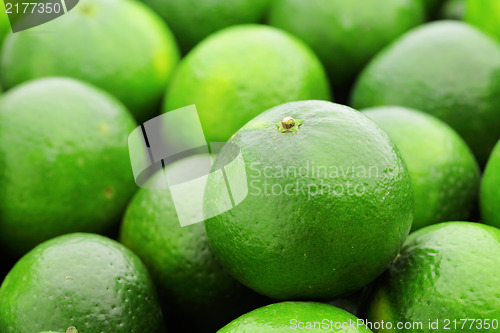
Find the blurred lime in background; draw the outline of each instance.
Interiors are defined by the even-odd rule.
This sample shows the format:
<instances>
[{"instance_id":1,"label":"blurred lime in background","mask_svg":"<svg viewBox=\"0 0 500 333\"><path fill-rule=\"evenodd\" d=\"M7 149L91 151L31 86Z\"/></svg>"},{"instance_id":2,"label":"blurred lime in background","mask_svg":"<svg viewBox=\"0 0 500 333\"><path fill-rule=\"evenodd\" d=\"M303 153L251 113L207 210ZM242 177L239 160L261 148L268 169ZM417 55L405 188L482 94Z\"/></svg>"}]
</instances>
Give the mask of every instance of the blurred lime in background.
<instances>
[{"instance_id":1,"label":"blurred lime in background","mask_svg":"<svg viewBox=\"0 0 500 333\"><path fill-rule=\"evenodd\" d=\"M161 18L142 3L130 0L82 0L74 9L59 18L37 27L10 35L5 42L0 65L2 84L4 88L10 88L22 82L36 78L51 76L67 76L89 82L109 92L122 101L137 118L142 121L149 119L155 112L173 69L179 58L178 50L173 36Z\"/></svg>"},{"instance_id":2,"label":"blurred lime in background","mask_svg":"<svg viewBox=\"0 0 500 333\"><path fill-rule=\"evenodd\" d=\"M275 28L259 25L245 25L227 28L211 36L196 47L183 59L175 73L166 95L165 112L196 103L196 105L207 141L226 141L242 126L260 113L273 106L290 101L314 99L330 99L329 85L324 69L316 56L304 43L292 36Z\"/></svg>"},{"instance_id":3,"label":"blurred lime in background","mask_svg":"<svg viewBox=\"0 0 500 333\"><path fill-rule=\"evenodd\" d=\"M357 109L385 105L400 105L419 110L434 115L447 123L461 135L473 151L479 163L484 165L494 145L500 137L500 44L479 30L467 24L456 21L437 21L417 28L409 32L379 53L363 71L358 80L351 97L351 105Z\"/></svg>"},{"instance_id":4,"label":"blurred lime in background","mask_svg":"<svg viewBox=\"0 0 500 333\"><path fill-rule=\"evenodd\" d=\"M295 35L305 41L318 55L327 69L331 82L336 86L341 86L352 81L366 63L382 48L405 32L425 21L425 12L422 0L307 0L276 0L271 10L270 19L270 24L283 29Z\"/></svg>"},{"instance_id":5,"label":"blurred lime in background","mask_svg":"<svg viewBox=\"0 0 500 333\"><path fill-rule=\"evenodd\" d=\"M182 50L186 52L206 37L215 32L226 27L233 25L249 23L258 23L264 18L270 3L276 0L170 0L142 0L163 17L173 32Z\"/></svg>"},{"instance_id":6,"label":"blurred lime in background","mask_svg":"<svg viewBox=\"0 0 500 333\"><path fill-rule=\"evenodd\" d=\"M451 128L447 124L432 116L418 111L400 107L386 106L363 110L363 114L372 120L387 132L400 151L402 156L408 167L412 180L415 203L412 230L416 230L430 224L454 220L468 220L476 201L479 185L479 169L472 153L461 137Z\"/></svg>"},{"instance_id":7,"label":"blurred lime in background","mask_svg":"<svg viewBox=\"0 0 500 333\"><path fill-rule=\"evenodd\" d=\"M122 104L105 92L86 84L65 78L47 78L32 81L21 85L4 94L0 101L0 243L16 254L23 254L42 241L64 233L79 231L104 232L118 221L129 199L136 189L130 166L127 144L127 136L136 126L132 117Z\"/></svg>"}]
</instances>

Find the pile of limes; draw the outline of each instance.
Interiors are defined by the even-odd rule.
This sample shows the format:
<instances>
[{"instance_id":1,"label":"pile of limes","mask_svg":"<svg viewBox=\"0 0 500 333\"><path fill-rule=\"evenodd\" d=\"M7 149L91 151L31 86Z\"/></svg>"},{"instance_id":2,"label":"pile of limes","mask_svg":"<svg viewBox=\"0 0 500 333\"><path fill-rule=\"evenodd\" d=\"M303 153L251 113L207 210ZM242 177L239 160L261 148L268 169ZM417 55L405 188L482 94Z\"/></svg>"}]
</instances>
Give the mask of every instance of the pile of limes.
<instances>
[{"instance_id":1,"label":"pile of limes","mask_svg":"<svg viewBox=\"0 0 500 333\"><path fill-rule=\"evenodd\" d=\"M304 331L357 333L374 332L438 333L447 332L500 332L500 3L496 0L137 0L84 0L50 21L19 32L11 32L8 14L26 15L26 21L43 12L22 12L23 6L7 2L0 15L0 253L0 333L191 333L263 333ZM166 131L140 141L157 166L137 179L136 154L133 137L166 120ZM163 136L168 147L189 147L173 156L158 156L158 145ZM183 120L195 104L199 119ZM207 144L200 141L200 124ZM175 138L175 132L183 133L183 141Z\"/></svg>"}]
</instances>

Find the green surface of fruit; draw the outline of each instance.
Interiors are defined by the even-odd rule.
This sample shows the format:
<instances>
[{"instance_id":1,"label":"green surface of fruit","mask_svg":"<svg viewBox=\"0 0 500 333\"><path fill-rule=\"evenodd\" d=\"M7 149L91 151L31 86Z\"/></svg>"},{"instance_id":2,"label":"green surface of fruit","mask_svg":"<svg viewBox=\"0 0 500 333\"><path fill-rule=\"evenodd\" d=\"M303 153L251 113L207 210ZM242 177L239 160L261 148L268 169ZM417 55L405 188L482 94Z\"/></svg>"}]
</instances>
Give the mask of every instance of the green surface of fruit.
<instances>
[{"instance_id":1,"label":"green surface of fruit","mask_svg":"<svg viewBox=\"0 0 500 333\"><path fill-rule=\"evenodd\" d=\"M0 100L0 243L18 255L25 253L40 242L61 234L78 231L103 232L118 221L129 199L136 189L130 166L127 144L127 136L136 126L132 117L122 105L108 94L89 85L65 78L47 78L29 82L7 92Z\"/></svg>"},{"instance_id":2,"label":"green surface of fruit","mask_svg":"<svg viewBox=\"0 0 500 333\"><path fill-rule=\"evenodd\" d=\"M74 9L57 19L31 29L10 35L5 42L0 65L2 83L3 87L9 88L31 79L50 76L67 76L89 82L109 92L122 101L138 119L144 120L150 117L156 109L179 57L178 50L172 34L161 19L141 2L128 0L82 0Z\"/></svg>"},{"instance_id":3,"label":"green surface of fruit","mask_svg":"<svg viewBox=\"0 0 500 333\"><path fill-rule=\"evenodd\" d=\"M167 93L164 111L169 111L192 104L196 105L207 141L226 141L243 125L257 115L269 108L279 104L292 101L312 99L330 99L329 86L322 64L310 49L296 38L275 28L257 25L245 25L225 29L213 35L191 51L181 63L175 74Z\"/></svg>"},{"instance_id":4,"label":"green surface of fruit","mask_svg":"<svg viewBox=\"0 0 500 333\"><path fill-rule=\"evenodd\" d=\"M270 3L275 0L233 0L229 1L225 0L143 0L147 4L163 17L174 33L183 51L188 51L200 41L211 34L223 28L233 25L249 23L258 23L264 16Z\"/></svg>"},{"instance_id":5,"label":"green surface of fruit","mask_svg":"<svg viewBox=\"0 0 500 333\"><path fill-rule=\"evenodd\" d=\"M5 4L2 2L0 5L0 45L3 45L3 42L7 35L12 31L8 16L6 13Z\"/></svg>"},{"instance_id":6,"label":"green surface of fruit","mask_svg":"<svg viewBox=\"0 0 500 333\"><path fill-rule=\"evenodd\" d=\"M486 223L500 228L500 143L495 146L495 147L489 159L481 182L480 201L482 220Z\"/></svg>"},{"instance_id":7,"label":"green surface of fruit","mask_svg":"<svg viewBox=\"0 0 500 333\"><path fill-rule=\"evenodd\" d=\"M267 333L292 332L296 330L302 330L318 332L366 333L372 332L366 326L358 322L358 318L341 309L323 303L307 302L283 302L270 305L257 309L234 320L217 332L220 333Z\"/></svg>"},{"instance_id":8,"label":"green surface of fruit","mask_svg":"<svg viewBox=\"0 0 500 333\"><path fill-rule=\"evenodd\" d=\"M469 333L482 332L498 332L500 317L500 298L498 286L500 285L500 230L490 226L466 222L449 222L434 225L421 229L410 235L398 257L381 280L369 307L368 318L369 322L390 322L394 325L392 330L386 329L376 330L376 332L404 332L413 333L432 332L436 333L443 332ZM421 327L414 326L406 329L395 329L398 322L422 323ZM464 325L464 319L469 319Z\"/></svg>"},{"instance_id":9,"label":"green surface of fruit","mask_svg":"<svg viewBox=\"0 0 500 333\"><path fill-rule=\"evenodd\" d=\"M493 37L500 41L500 2L496 0L466 0L465 20L469 23L480 28L480 29L489 34Z\"/></svg>"},{"instance_id":10,"label":"green surface of fruit","mask_svg":"<svg viewBox=\"0 0 500 333\"><path fill-rule=\"evenodd\" d=\"M319 0L277 0L271 11L270 24L289 32L301 38L318 54L329 73L332 83L339 85L350 81L360 72L363 67L378 51L408 30L424 22L425 18L425 12L422 0Z\"/></svg>"},{"instance_id":11,"label":"green surface of fruit","mask_svg":"<svg viewBox=\"0 0 500 333\"><path fill-rule=\"evenodd\" d=\"M476 199L479 187L479 170L473 155L463 140L455 131L437 118L421 112L401 107L394 107L388 106L364 110L362 113L386 131L398 148L410 171L413 187L415 204L412 231L431 224L454 220L468 220Z\"/></svg>"},{"instance_id":12,"label":"green surface of fruit","mask_svg":"<svg viewBox=\"0 0 500 333\"><path fill-rule=\"evenodd\" d=\"M45 330L64 331L70 326L78 327L78 333L113 332L127 332L146 333L161 332L162 320L155 290L148 272L138 257L120 244L105 237L92 234L71 234L58 237L39 245L22 258L11 271L0 288L0 331L4 333L32 332Z\"/></svg>"},{"instance_id":13,"label":"green surface of fruit","mask_svg":"<svg viewBox=\"0 0 500 333\"><path fill-rule=\"evenodd\" d=\"M396 148L385 133L371 121L353 109L326 101L304 101L284 104L264 112L245 125L229 142L239 145L245 164L249 195L238 206L205 222L208 238L213 251L227 269L242 283L267 296L278 299L330 298L358 289L374 279L387 268L401 247L410 229L413 216L413 199L410 175ZM211 214L224 204L220 189L225 187L217 177L209 177L205 194L205 211ZM288 131L276 128L285 117L296 119L296 126ZM227 150L223 149L217 158L215 168L228 164ZM241 175L226 169L228 179L240 179Z\"/></svg>"},{"instance_id":14,"label":"green surface of fruit","mask_svg":"<svg viewBox=\"0 0 500 333\"><path fill-rule=\"evenodd\" d=\"M477 29L465 23L452 21L440 21L425 25L406 34L374 58L359 78L352 96L352 106L358 109L382 105L400 105L423 111L436 116L450 125L464 138L482 166L500 135L500 45Z\"/></svg>"},{"instance_id":15,"label":"green surface of fruit","mask_svg":"<svg viewBox=\"0 0 500 333\"><path fill-rule=\"evenodd\" d=\"M182 327L184 333L190 330L194 332L207 331L214 331L236 317L262 304L257 302L258 296L235 280L224 270L211 251L206 236L204 226L200 223L184 227L180 226L173 200L169 190L158 190L140 189L127 209L121 229L121 242L138 254L150 271L166 306L177 323ZM197 155L176 162L166 169L167 174L188 178L194 173L198 173L199 167L206 164L206 155ZM161 171L150 180L159 185L164 179L164 175ZM191 193L185 193L183 197L177 197L176 200L190 200ZM197 318L196 322L185 325L193 316ZM210 170L210 165L208 165L207 174Z\"/></svg>"}]
</instances>

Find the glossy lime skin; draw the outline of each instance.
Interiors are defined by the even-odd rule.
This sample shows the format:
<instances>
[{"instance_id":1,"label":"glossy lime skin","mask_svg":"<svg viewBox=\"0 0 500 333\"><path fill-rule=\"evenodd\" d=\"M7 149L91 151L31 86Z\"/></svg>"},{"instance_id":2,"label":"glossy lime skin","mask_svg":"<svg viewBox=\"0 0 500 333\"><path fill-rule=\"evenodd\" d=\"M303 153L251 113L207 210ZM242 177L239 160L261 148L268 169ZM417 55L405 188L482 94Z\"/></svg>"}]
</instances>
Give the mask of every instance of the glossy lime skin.
<instances>
[{"instance_id":1,"label":"glossy lime skin","mask_svg":"<svg viewBox=\"0 0 500 333\"><path fill-rule=\"evenodd\" d=\"M275 333L306 329L308 324L313 326L316 321L316 329L309 328L308 331L318 331L350 333L367 333L372 332L363 325L356 326L358 318L341 309L323 303L309 302L282 302L259 308L236 319L218 331L218 333L265 333L270 332ZM348 326L350 322L354 323L352 327ZM340 327L344 323L344 328Z\"/></svg>"},{"instance_id":2,"label":"glossy lime skin","mask_svg":"<svg viewBox=\"0 0 500 333\"><path fill-rule=\"evenodd\" d=\"M497 144L494 149L487 163L481 183L480 200L481 213L483 222L500 228L500 144Z\"/></svg>"},{"instance_id":3,"label":"glossy lime skin","mask_svg":"<svg viewBox=\"0 0 500 333\"><path fill-rule=\"evenodd\" d=\"M500 42L500 27L498 23L500 20L500 3L495 0L484 0L480 1L470 0L466 0L465 21L475 26L476 26L496 39Z\"/></svg>"},{"instance_id":4,"label":"glossy lime skin","mask_svg":"<svg viewBox=\"0 0 500 333\"><path fill-rule=\"evenodd\" d=\"M179 53L173 35L160 17L139 1L123 0L85 0L68 13L52 21L26 31L10 35L5 42L0 65L2 85L6 88L10 88L23 82L40 77L57 76L70 77L91 83L109 92L123 102L140 121L148 120L154 113L170 78L174 67L178 63Z\"/></svg>"},{"instance_id":5,"label":"glossy lime skin","mask_svg":"<svg viewBox=\"0 0 500 333\"><path fill-rule=\"evenodd\" d=\"M481 165L484 165L491 150L500 136L500 45L495 41L477 29L464 23L455 21L440 21L424 25L408 33L377 55L363 71L354 89L351 104L358 109L375 106L388 105L399 105L420 110L433 115L446 122L462 136L471 148Z\"/></svg>"},{"instance_id":6,"label":"glossy lime skin","mask_svg":"<svg viewBox=\"0 0 500 333\"><path fill-rule=\"evenodd\" d=\"M180 47L184 52L188 51L199 42L211 34L226 27L238 24L253 23L258 23L264 16L272 0L171 0L143 0L147 4L163 17L175 35Z\"/></svg>"},{"instance_id":7,"label":"glossy lime skin","mask_svg":"<svg viewBox=\"0 0 500 333\"><path fill-rule=\"evenodd\" d=\"M248 194L244 201L231 210L207 220L205 225L211 248L231 274L244 284L264 295L280 300L295 299L330 298L360 288L374 279L387 268L401 247L410 229L413 216L413 195L409 173L396 148L385 133L372 122L351 108L324 101L304 101L284 104L264 112L245 125L230 141L239 146L245 163L248 186ZM205 195L207 213L211 213L221 202L219 190L224 186L214 177L209 178ZM297 133L279 133L275 124L288 116L304 121ZM217 157L216 165L225 165L227 157L225 149ZM228 178L242 177L227 170Z\"/></svg>"},{"instance_id":8,"label":"glossy lime skin","mask_svg":"<svg viewBox=\"0 0 500 333\"><path fill-rule=\"evenodd\" d=\"M318 55L327 69L332 83L339 85L354 79L364 66L378 51L408 30L424 22L426 14L422 0L318 0L277 0L273 6L270 15L270 24L293 34L305 41Z\"/></svg>"},{"instance_id":9,"label":"glossy lime skin","mask_svg":"<svg viewBox=\"0 0 500 333\"><path fill-rule=\"evenodd\" d=\"M493 328L470 327L471 321L463 329L459 319L465 318L476 319L500 319L500 297L498 289L500 282L500 230L490 226L467 222L449 222L430 226L419 230L409 236L403 248L395 261L381 280L369 307L368 320L374 322L386 321L397 322L420 322L424 324L422 329L402 330L393 329L389 332L410 332L414 333L429 332L471 332L498 332ZM439 319L439 329L428 329L429 318L433 322ZM452 321L445 330L445 319ZM460 323L455 329L453 323L455 319Z\"/></svg>"},{"instance_id":10,"label":"glossy lime skin","mask_svg":"<svg viewBox=\"0 0 500 333\"><path fill-rule=\"evenodd\" d=\"M0 242L17 255L22 255L39 243L60 234L79 231L103 232L117 222L129 199L136 189L130 165L127 144L127 136L137 125L123 105L106 93L89 85L68 78L48 78L29 82L5 93L0 102Z\"/></svg>"},{"instance_id":11,"label":"glossy lime skin","mask_svg":"<svg viewBox=\"0 0 500 333\"><path fill-rule=\"evenodd\" d=\"M27 332L47 330L64 331L70 326L78 327L78 333L111 332L133 332L142 333L161 332L162 318L153 284L145 267L137 256L123 246L114 241L99 235L78 233L58 237L39 245L20 260L11 271L0 288L0 331L5 333L14 332Z\"/></svg>"},{"instance_id":12,"label":"glossy lime skin","mask_svg":"<svg viewBox=\"0 0 500 333\"><path fill-rule=\"evenodd\" d=\"M207 141L227 141L240 127L265 110L279 104L296 100L319 99L330 99L329 86L324 69L316 56L303 42L280 30L270 27L258 25L244 25L225 29L213 35L200 44L184 58L174 76L166 95L165 112L196 103L196 105Z\"/></svg>"},{"instance_id":13,"label":"glossy lime skin","mask_svg":"<svg viewBox=\"0 0 500 333\"><path fill-rule=\"evenodd\" d=\"M202 223L181 227L169 189L159 190L141 189L135 196L127 209L121 228L120 241L137 254L149 269L161 295L166 308L165 315L172 317L169 321L178 324L184 332L215 331L234 318L264 303L258 301L260 297L239 283L224 270L211 251L206 236L204 227ZM167 170L187 179L192 175L197 165L201 165L206 161L202 155L196 155L179 161L169 166ZM152 182L158 183L163 181L163 173L158 173L152 178ZM190 322L193 317L198 318L196 322ZM186 197L180 200L190 200L186 192Z\"/></svg>"},{"instance_id":14,"label":"glossy lime skin","mask_svg":"<svg viewBox=\"0 0 500 333\"><path fill-rule=\"evenodd\" d=\"M479 190L480 174L478 166L471 151L461 137L445 123L434 117L416 110L393 106L386 106L363 110L364 115L381 127L391 138L398 148L408 167L412 180L415 204L412 230L416 230L425 226L436 223L454 220L468 220Z\"/></svg>"}]
</instances>

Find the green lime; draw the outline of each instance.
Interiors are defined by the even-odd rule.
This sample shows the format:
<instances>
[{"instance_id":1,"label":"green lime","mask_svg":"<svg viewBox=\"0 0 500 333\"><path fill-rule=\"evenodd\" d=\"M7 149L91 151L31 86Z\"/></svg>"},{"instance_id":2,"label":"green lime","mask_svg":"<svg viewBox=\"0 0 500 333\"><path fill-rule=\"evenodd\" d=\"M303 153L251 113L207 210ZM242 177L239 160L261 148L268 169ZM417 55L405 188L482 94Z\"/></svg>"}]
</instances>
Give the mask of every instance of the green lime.
<instances>
[{"instance_id":1,"label":"green lime","mask_svg":"<svg viewBox=\"0 0 500 333\"><path fill-rule=\"evenodd\" d=\"M486 223L500 228L500 142L495 147L490 157L485 169L481 184L480 201L482 220Z\"/></svg>"},{"instance_id":2,"label":"green lime","mask_svg":"<svg viewBox=\"0 0 500 333\"><path fill-rule=\"evenodd\" d=\"M198 321L190 323L189 328L195 332L206 331L213 332L232 319L256 307L250 300L257 299L255 294L237 282L224 270L211 252L202 223L181 227L177 215L173 200L168 189L162 190L141 189L136 195L127 209L121 229L120 241L137 254L148 268L173 318L169 322L175 321L183 327L182 333L189 331L185 324L191 318L196 317ZM197 167L207 161L206 155L198 155L181 160L167 167L166 172L188 179L193 173L197 173ZM164 174L161 170L150 180L156 185L165 184ZM183 193L175 200L189 200L190 193Z\"/></svg>"},{"instance_id":3,"label":"green lime","mask_svg":"<svg viewBox=\"0 0 500 333\"><path fill-rule=\"evenodd\" d=\"M138 119L144 120L150 117L160 100L179 57L178 51L173 36L163 21L141 2L129 0L82 0L74 9L57 19L31 29L10 35L5 43L0 66L3 87L9 88L32 79L50 76L67 76L91 83L107 91L122 101Z\"/></svg>"},{"instance_id":4,"label":"green lime","mask_svg":"<svg viewBox=\"0 0 500 333\"><path fill-rule=\"evenodd\" d=\"M413 198L410 175L396 148L385 133L370 120L351 108L324 101L305 101L280 105L261 114L241 128L230 141L240 147L245 166L249 193L242 202L231 210L209 219L205 223L207 234L212 250L231 274L244 284L262 294L277 299L331 298L362 287L374 279L387 268L398 252L410 230L413 216ZM205 211L212 216L226 203L219 190L224 188L220 177L209 177L205 194ZM215 168L228 164L232 155L224 148L217 157ZM226 167L227 178L235 180L243 176ZM294 125L289 128L290 117Z\"/></svg>"},{"instance_id":5,"label":"green lime","mask_svg":"<svg viewBox=\"0 0 500 333\"><path fill-rule=\"evenodd\" d=\"M172 0L143 0L147 4L163 17L176 36L182 50L186 52L207 36L219 30L229 26L248 23L258 23L264 16L271 2L275 0Z\"/></svg>"},{"instance_id":6,"label":"green lime","mask_svg":"<svg viewBox=\"0 0 500 333\"><path fill-rule=\"evenodd\" d=\"M289 32L303 39L318 55L328 71L331 80L336 86L352 80L378 51L408 30L424 22L425 18L425 12L422 0L389 0L377 1L355 0L277 0L271 11L270 18L270 24Z\"/></svg>"},{"instance_id":7,"label":"green lime","mask_svg":"<svg viewBox=\"0 0 500 333\"><path fill-rule=\"evenodd\" d=\"M479 28L493 37L500 41L500 2L496 0L466 0L465 20L469 23Z\"/></svg>"},{"instance_id":8,"label":"green lime","mask_svg":"<svg viewBox=\"0 0 500 333\"><path fill-rule=\"evenodd\" d=\"M41 242L61 234L78 231L102 232L118 221L129 199L136 189L130 166L127 144L128 135L136 126L132 117L122 105L108 94L89 85L68 78L48 78L33 81L19 86L4 94L0 102L0 242L16 254L23 254Z\"/></svg>"},{"instance_id":9,"label":"green lime","mask_svg":"<svg viewBox=\"0 0 500 333\"><path fill-rule=\"evenodd\" d=\"M400 105L430 113L452 126L466 141L476 156L480 164L484 165L494 145L500 136L500 45L495 41L476 29L464 23L456 21L439 21L434 23L429 23L406 34L374 58L359 78L352 96L352 105L358 109L382 105Z\"/></svg>"},{"instance_id":10,"label":"green lime","mask_svg":"<svg viewBox=\"0 0 500 333\"><path fill-rule=\"evenodd\" d=\"M309 302L283 302L265 306L250 312L234 320L217 332L220 333L264 333L271 332L273 333L286 332L297 330L351 333L367 333L371 332L358 318L341 309L323 303Z\"/></svg>"},{"instance_id":11,"label":"green lime","mask_svg":"<svg viewBox=\"0 0 500 333\"><path fill-rule=\"evenodd\" d=\"M394 106L365 109L362 113L386 131L397 146L408 167L411 176L413 187L415 204L412 231L434 223L455 220L467 220L475 203L479 187L479 169L472 153L461 137L450 127L435 117L418 111Z\"/></svg>"},{"instance_id":12,"label":"green lime","mask_svg":"<svg viewBox=\"0 0 500 333\"><path fill-rule=\"evenodd\" d=\"M138 257L119 243L99 235L78 233L61 236L40 244L21 259L10 272L0 288L0 332L11 333L41 331L65 331L70 326L78 327L78 333L111 332L115 333L126 332L146 333L161 332L162 318L154 286L146 269Z\"/></svg>"},{"instance_id":13,"label":"green lime","mask_svg":"<svg viewBox=\"0 0 500 333\"><path fill-rule=\"evenodd\" d=\"M176 72L167 93L164 111L169 111L189 105L196 104L207 141L226 141L243 125L257 115L269 108L279 104L291 101L313 99L330 99L329 86L322 64L310 49L296 38L275 28L257 25L245 25L225 29L213 35L193 49L181 63Z\"/></svg>"},{"instance_id":14,"label":"green lime","mask_svg":"<svg viewBox=\"0 0 500 333\"><path fill-rule=\"evenodd\" d=\"M490 226L467 222L449 222L429 226L410 234L402 250L384 277L380 280L369 306L368 321L375 323L385 322L393 325L391 330L388 326L376 332L406 332L410 333L439 332L471 333L478 332L498 332L500 317L500 300L498 288L500 284L500 230ZM407 326L396 327L399 322Z\"/></svg>"}]
</instances>

